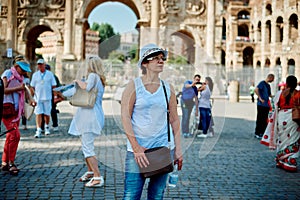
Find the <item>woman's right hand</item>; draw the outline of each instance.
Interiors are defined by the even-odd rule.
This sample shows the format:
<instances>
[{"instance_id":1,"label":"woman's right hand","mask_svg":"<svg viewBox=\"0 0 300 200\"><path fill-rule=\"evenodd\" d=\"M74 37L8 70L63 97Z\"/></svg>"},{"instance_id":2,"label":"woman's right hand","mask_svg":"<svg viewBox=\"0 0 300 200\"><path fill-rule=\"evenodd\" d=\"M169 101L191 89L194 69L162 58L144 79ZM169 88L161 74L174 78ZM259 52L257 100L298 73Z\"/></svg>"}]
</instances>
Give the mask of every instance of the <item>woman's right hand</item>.
<instances>
[{"instance_id":1,"label":"woman's right hand","mask_svg":"<svg viewBox=\"0 0 300 200\"><path fill-rule=\"evenodd\" d=\"M25 90L25 84L24 83L20 85L17 89L18 91Z\"/></svg>"},{"instance_id":2,"label":"woman's right hand","mask_svg":"<svg viewBox=\"0 0 300 200\"><path fill-rule=\"evenodd\" d=\"M140 167L143 168L148 166L149 164L149 162L144 152L145 152L146 148L145 148L141 146L136 146L138 147L134 148L134 156L135 160Z\"/></svg>"}]
</instances>

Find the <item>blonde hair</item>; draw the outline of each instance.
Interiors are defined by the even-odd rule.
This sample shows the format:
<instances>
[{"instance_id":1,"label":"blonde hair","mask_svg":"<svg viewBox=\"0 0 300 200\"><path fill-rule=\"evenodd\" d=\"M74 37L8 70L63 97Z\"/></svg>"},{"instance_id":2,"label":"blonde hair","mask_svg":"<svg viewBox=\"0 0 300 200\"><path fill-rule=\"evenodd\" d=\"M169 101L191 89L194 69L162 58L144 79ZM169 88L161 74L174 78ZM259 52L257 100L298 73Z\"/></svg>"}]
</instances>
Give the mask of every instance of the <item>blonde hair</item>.
<instances>
[{"instance_id":1,"label":"blonde hair","mask_svg":"<svg viewBox=\"0 0 300 200\"><path fill-rule=\"evenodd\" d=\"M87 67L87 71L88 75L90 73L95 73L99 76L104 87L105 87L106 83L106 77L104 75L104 68L103 70L104 65L100 57L94 56L96 57L91 57L86 60Z\"/></svg>"}]
</instances>

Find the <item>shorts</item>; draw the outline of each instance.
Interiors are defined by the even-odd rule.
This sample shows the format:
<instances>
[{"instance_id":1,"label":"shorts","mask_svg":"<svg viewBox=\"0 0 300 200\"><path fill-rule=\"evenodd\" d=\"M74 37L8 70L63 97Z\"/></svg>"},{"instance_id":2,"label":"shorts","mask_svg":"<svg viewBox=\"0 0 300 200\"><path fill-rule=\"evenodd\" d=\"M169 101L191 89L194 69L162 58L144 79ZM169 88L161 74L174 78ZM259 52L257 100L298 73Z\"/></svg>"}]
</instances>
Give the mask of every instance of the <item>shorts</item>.
<instances>
[{"instance_id":1,"label":"shorts","mask_svg":"<svg viewBox=\"0 0 300 200\"><path fill-rule=\"evenodd\" d=\"M34 112L36 115L43 114L50 116L52 107L51 100L41 100L43 101L38 101L36 106Z\"/></svg>"},{"instance_id":2,"label":"shorts","mask_svg":"<svg viewBox=\"0 0 300 200\"><path fill-rule=\"evenodd\" d=\"M85 158L91 157L96 155L94 149L94 141L95 139L98 135L94 133L88 132L90 133L84 133L81 135L82 149L83 153Z\"/></svg>"}]
</instances>

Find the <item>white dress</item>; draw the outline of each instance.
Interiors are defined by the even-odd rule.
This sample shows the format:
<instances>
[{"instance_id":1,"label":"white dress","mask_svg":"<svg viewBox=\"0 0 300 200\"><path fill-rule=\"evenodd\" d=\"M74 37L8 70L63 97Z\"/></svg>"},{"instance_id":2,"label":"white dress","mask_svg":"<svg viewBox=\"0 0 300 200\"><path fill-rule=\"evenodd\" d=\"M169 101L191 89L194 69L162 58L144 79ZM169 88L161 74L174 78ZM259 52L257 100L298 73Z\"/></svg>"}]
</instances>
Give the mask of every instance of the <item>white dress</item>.
<instances>
[{"instance_id":1,"label":"white dress","mask_svg":"<svg viewBox=\"0 0 300 200\"><path fill-rule=\"evenodd\" d=\"M98 91L95 104L93 108L88 108L78 107L77 111L76 112L70 125L68 133L72 135L77 135L75 136L81 135L84 133L94 133L98 135L100 135L102 129L104 125L104 113L102 107L102 100L104 92L104 88L99 76L95 73L91 73L88 75L86 91L90 91L92 88L96 87Z\"/></svg>"}]
</instances>

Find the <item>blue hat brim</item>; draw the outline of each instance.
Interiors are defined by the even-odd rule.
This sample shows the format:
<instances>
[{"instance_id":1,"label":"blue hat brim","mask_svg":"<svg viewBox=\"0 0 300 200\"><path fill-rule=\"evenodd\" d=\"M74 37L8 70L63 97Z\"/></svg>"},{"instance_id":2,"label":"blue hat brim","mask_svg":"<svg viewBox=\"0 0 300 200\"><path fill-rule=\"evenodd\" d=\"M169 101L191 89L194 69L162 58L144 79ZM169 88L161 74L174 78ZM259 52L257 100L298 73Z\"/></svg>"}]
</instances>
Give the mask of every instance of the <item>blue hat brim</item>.
<instances>
[{"instance_id":1,"label":"blue hat brim","mask_svg":"<svg viewBox=\"0 0 300 200\"><path fill-rule=\"evenodd\" d=\"M31 72L30 66L27 62L17 61L16 63L19 67L20 65L20 67L22 70L27 72Z\"/></svg>"}]
</instances>

